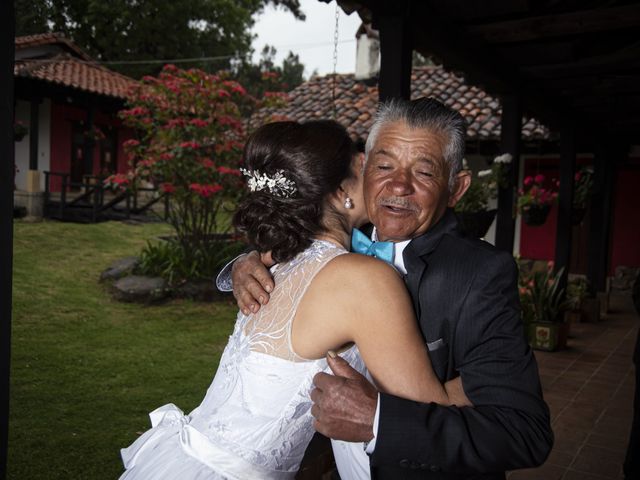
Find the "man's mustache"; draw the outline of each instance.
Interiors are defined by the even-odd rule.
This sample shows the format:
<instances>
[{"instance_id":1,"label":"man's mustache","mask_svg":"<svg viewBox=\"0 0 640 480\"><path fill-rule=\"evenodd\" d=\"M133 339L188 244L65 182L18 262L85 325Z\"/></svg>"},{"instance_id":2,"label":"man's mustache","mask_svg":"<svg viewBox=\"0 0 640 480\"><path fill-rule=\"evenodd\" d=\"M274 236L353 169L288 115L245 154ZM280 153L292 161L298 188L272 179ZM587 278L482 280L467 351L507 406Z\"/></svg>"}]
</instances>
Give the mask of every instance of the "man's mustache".
<instances>
[{"instance_id":1,"label":"man's mustache","mask_svg":"<svg viewBox=\"0 0 640 480\"><path fill-rule=\"evenodd\" d=\"M419 210L418 206L411 202L405 198L399 197L388 197L377 200L378 206L384 206L397 207L409 210L413 212L418 212Z\"/></svg>"}]
</instances>

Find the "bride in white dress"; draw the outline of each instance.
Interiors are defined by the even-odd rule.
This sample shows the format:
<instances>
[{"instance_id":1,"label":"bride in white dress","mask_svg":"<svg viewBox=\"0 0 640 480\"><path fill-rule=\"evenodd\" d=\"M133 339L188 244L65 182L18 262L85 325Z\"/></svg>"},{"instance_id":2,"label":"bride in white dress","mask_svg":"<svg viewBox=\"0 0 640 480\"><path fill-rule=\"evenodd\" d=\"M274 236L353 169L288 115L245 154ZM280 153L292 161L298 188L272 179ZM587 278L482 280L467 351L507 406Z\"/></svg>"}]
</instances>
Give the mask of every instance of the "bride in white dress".
<instances>
[{"instance_id":1,"label":"bride in white dress","mask_svg":"<svg viewBox=\"0 0 640 480\"><path fill-rule=\"evenodd\" d=\"M120 479L133 480L182 479L293 479L314 432L310 395L313 376L320 371L329 371L324 357L328 350L335 350L359 371L364 371L363 359L379 388L407 398L449 404L448 394L433 373L413 315L411 303L403 283L393 268L377 259L348 253L351 229L367 222L362 196L362 161L344 128L329 120L303 123L279 122L265 125L253 134L246 145L244 157L250 192L233 219L236 226L260 252L270 252L276 265L272 270L276 286L267 305L254 314L240 312L214 378L201 404L188 415L171 403L150 412L152 427L121 452L125 470Z\"/></svg>"}]
</instances>

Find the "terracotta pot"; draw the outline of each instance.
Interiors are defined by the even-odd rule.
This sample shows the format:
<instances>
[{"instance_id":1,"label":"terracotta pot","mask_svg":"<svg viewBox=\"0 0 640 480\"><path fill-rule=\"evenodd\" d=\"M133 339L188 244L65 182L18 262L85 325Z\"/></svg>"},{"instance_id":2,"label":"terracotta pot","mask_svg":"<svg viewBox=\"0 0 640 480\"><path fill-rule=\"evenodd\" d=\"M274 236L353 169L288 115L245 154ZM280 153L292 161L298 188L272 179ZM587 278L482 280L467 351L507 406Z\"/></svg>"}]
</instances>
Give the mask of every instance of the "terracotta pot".
<instances>
[{"instance_id":1,"label":"terracotta pot","mask_svg":"<svg viewBox=\"0 0 640 480\"><path fill-rule=\"evenodd\" d=\"M546 220L550 210L550 206L531 206L527 209L522 211L522 216L523 220L527 225L532 226L540 226L544 224Z\"/></svg>"},{"instance_id":2,"label":"terracotta pot","mask_svg":"<svg viewBox=\"0 0 640 480\"><path fill-rule=\"evenodd\" d=\"M456 213L459 223L459 229L467 235L476 238L483 238L492 224L497 212L497 208L492 210L485 210L474 212L462 212Z\"/></svg>"}]
</instances>

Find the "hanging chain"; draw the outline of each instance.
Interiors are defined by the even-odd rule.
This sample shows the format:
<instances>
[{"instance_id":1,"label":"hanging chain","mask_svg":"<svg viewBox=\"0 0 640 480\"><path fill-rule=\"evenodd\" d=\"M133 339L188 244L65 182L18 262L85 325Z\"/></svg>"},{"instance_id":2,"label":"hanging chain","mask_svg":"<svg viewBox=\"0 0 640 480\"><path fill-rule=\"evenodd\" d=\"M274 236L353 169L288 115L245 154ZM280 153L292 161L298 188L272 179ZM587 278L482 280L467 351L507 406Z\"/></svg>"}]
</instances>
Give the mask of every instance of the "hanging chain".
<instances>
[{"instance_id":1,"label":"hanging chain","mask_svg":"<svg viewBox=\"0 0 640 480\"><path fill-rule=\"evenodd\" d=\"M339 6L337 0L336 0L335 15L334 43L333 60L333 67L332 90L333 112L333 119L336 120L337 118L336 91L338 50L339 32Z\"/></svg>"}]
</instances>

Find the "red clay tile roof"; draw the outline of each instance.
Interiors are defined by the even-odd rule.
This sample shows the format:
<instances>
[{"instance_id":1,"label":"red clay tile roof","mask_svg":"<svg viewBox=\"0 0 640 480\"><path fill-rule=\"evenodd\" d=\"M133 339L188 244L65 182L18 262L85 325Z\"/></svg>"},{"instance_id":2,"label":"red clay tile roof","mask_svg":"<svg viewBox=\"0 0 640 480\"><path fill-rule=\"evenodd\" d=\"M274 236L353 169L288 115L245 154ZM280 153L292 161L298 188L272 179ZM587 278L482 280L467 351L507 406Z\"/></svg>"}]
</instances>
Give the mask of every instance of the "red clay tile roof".
<instances>
[{"instance_id":1,"label":"red clay tile roof","mask_svg":"<svg viewBox=\"0 0 640 480\"><path fill-rule=\"evenodd\" d=\"M45 33L36 35L20 36L15 38L15 46L16 50L22 50L27 48L45 45L50 45L54 44L59 45L70 51L80 58L87 61L92 61L91 57L76 45L61 34L57 33Z\"/></svg>"},{"instance_id":2,"label":"red clay tile roof","mask_svg":"<svg viewBox=\"0 0 640 480\"><path fill-rule=\"evenodd\" d=\"M423 96L434 97L462 114L468 123L467 140L498 140L500 136L501 105L498 100L477 87L465 84L463 79L437 66L414 67L411 82L411 97L416 98ZM378 101L378 86L370 86L355 80L353 74L338 74L336 78L336 119L345 126L353 136L365 139L372 124ZM297 87L288 94L289 102L286 107L278 109L264 109L257 113L255 121L264 121L267 117L284 118L300 121L333 117L332 84L333 74L322 77L315 77ZM534 119L523 118L522 136L523 140L535 140L546 139L550 136L548 129Z\"/></svg>"},{"instance_id":3,"label":"red clay tile roof","mask_svg":"<svg viewBox=\"0 0 640 480\"><path fill-rule=\"evenodd\" d=\"M88 92L122 99L126 99L128 90L136 81L121 74L117 73L95 63L71 42L56 34L45 34L16 38L16 50L48 44L62 44L82 57L80 58L69 53L60 53L48 58L15 60L14 76L36 79Z\"/></svg>"}]
</instances>

